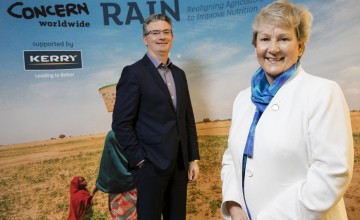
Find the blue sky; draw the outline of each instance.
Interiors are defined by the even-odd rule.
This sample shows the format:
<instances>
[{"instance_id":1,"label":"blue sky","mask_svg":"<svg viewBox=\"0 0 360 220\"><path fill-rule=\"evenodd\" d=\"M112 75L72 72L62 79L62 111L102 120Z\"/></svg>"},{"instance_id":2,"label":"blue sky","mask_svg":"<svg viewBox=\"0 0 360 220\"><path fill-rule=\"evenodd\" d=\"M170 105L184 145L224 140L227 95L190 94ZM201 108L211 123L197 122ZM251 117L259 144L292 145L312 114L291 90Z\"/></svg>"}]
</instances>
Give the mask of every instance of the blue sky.
<instances>
[{"instance_id":1,"label":"blue sky","mask_svg":"<svg viewBox=\"0 0 360 220\"><path fill-rule=\"evenodd\" d=\"M111 127L111 113L107 112L101 96L98 91L100 87L117 82L123 67L136 61L144 55L146 49L142 41L141 23L133 20L130 25L116 25L112 22L108 27L103 24L103 14L100 3L105 1L87 2L91 15L80 15L61 18L54 16L41 19L20 19L9 16L6 10L14 1L0 1L0 49L1 59L0 82L0 145L19 143L37 140L44 140L64 134L68 136L85 135L108 131ZM205 13L187 13L188 6L196 7L237 1L179 0L181 21L174 21L173 28L175 37L170 56L173 62L186 71L196 120L200 121L206 117L213 119L231 119L232 105L237 93L249 86L251 75L258 67L251 41L251 23L256 13L248 13L204 20L188 21L189 16ZM357 40L360 33L360 6L356 0L345 1L339 0L302 0L294 1L304 4L312 11L314 18L311 40L307 45L302 61L303 68L309 73L336 81L342 88L351 110L360 108L360 45ZM33 46L33 42L63 42L73 42L73 47L49 47L45 50L83 50L83 70L44 71L24 71L22 50L44 50ZM39 27L40 20L53 21L62 20L73 21L87 21L92 25L88 28L71 28ZM74 77L51 79L39 79L34 77L37 73L73 73ZM73 3L69 1L38 1L30 2L24 1L24 7ZM260 8L273 1L264 0L257 3L234 8L253 7ZM116 1L122 8L120 19L125 20L127 10L126 1ZM144 1L137 1L144 18L148 16L149 12ZM160 12L160 1L156 1L155 12ZM169 6L173 8L174 0L165 0ZM226 10L213 9L207 12L219 13Z\"/></svg>"}]
</instances>

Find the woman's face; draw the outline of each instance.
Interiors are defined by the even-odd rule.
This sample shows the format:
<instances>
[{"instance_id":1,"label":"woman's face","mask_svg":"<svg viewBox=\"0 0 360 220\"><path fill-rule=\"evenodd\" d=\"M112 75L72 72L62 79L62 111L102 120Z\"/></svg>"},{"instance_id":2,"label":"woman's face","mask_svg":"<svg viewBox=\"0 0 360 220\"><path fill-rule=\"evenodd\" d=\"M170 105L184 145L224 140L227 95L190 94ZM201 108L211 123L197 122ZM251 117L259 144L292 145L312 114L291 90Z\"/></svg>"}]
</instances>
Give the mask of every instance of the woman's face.
<instances>
[{"instance_id":1,"label":"woman's face","mask_svg":"<svg viewBox=\"0 0 360 220\"><path fill-rule=\"evenodd\" d=\"M288 69L297 62L298 58L302 55L304 47L303 43L300 43L297 39L295 31L295 28L291 27L281 26L272 24L264 24L259 28L256 41L256 46L255 50L258 61L261 66L265 72L267 79L270 84L282 73Z\"/></svg>"},{"instance_id":2,"label":"woman's face","mask_svg":"<svg viewBox=\"0 0 360 220\"><path fill-rule=\"evenodd\" d=\"M87 182L85 178L83 177L79 177L78 182L79 188L85 188L87 186Z\"/></svg>"}]
</instances>

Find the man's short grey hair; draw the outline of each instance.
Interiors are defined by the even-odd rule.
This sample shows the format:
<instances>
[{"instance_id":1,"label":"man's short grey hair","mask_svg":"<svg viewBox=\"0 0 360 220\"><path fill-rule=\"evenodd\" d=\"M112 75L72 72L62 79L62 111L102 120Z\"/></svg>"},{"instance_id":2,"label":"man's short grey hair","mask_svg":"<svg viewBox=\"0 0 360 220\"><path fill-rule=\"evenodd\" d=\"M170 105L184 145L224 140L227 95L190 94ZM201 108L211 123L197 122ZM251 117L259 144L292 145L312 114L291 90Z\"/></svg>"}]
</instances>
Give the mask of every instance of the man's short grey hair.
<instances>
[{"instance_id":1,"label":"man's short grey hair","mask_svg":"<svg viewBox=\"0 0 360 220\"><path fill-rule=\"evenodd\" d=\"M170 26L172 26L172 22L170 18L170 17L166 16L168 15L162 14L154 14L150 15L147 19L146 18L143 24L143 35L146 35L147 31L148 33L147 27L151 22L160 21L164 21L170 24Z\"/></svg>"}]
</instances>

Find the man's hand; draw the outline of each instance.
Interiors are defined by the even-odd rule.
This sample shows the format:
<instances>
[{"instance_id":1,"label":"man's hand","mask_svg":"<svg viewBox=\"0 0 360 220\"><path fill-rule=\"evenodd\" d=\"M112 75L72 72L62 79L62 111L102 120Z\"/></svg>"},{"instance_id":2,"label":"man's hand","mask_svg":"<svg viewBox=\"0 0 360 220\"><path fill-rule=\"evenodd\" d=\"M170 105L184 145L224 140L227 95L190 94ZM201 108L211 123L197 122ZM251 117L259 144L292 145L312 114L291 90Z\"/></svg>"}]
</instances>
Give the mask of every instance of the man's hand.
<instances>
[{"instance_id":1,"label":"man's hand","mask_svg":"<svg viewBox=\"0 0 360 220\"><path fill-rule=\"evenodd\" d=\"M189 163L188 178L189 182L193 182L194 181L198 178L199 174L199 169L198 160L194 160Z\"/></svg>"}]
</instances>

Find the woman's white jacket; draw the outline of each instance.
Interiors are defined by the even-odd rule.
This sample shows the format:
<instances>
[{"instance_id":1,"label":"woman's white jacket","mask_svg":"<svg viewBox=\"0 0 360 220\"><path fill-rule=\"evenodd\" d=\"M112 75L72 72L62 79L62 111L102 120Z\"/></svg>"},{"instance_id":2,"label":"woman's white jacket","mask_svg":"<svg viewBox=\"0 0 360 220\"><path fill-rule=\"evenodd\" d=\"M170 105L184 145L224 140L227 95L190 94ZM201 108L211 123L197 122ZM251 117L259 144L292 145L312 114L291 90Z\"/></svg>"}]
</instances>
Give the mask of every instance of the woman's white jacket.
<instances>
[{"instance_id":1,"label":"woman's white jacket","mask_svg":"<svg viewBox=\"0 0 360 220\"><path fill-rule=\"evenodd\" d=\"M283 85L272 100L260 118L255 131L253 159L248 159L245 172L244 191L246 200L253 220L311 220L315 219L338 220L347 219L343 196L351 180L353 167L353 142L349 110L340 87L335 82L307 74L300 66L296 74ZM256 107L251 101L251 89L249 88L238 94L233 107L232 123L229 135L228 147L223 156L221 176L223 183L222 192L223 196L222 213L226 219L231 219L223 202L234 201L238 203L245 209L242 187L242 162L244 147Z\"/></svg>"}]
</instances>

